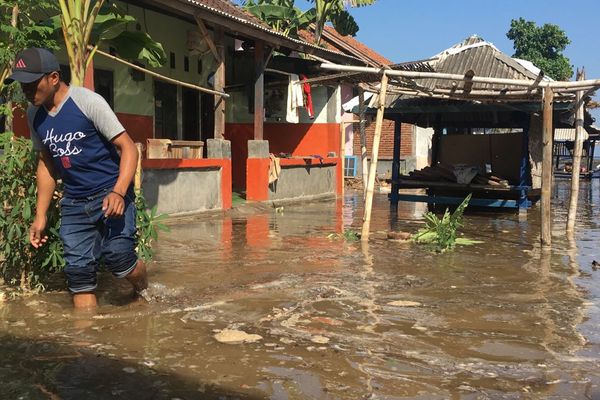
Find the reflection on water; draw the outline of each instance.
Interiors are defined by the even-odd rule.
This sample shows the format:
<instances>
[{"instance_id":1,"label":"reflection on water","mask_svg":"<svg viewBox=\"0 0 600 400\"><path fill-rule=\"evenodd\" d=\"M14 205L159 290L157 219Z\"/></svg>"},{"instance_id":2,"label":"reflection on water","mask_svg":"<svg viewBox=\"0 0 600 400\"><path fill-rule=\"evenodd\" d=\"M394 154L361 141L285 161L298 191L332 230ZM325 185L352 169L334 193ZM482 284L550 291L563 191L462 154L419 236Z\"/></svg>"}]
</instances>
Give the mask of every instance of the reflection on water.
<instances>
[{"instance_id":1,"label":"reflection on water","mask_svg":"<svg viewBox=\"0 0 600 400\"><path fill-rule=\"evenodd\" d=\"M526 215L473 213L466 216L465 235L485 242L438 256L412 244L386 240L386 233L391 230L415 231L422 223L423 205L404 203L392 218L385 196L376 197L372 223L373 239L368 245L331 238L330 234L361 227L360 194L349 194L344 201L287 206L282 210L236 210L223 217L212 216L174 223L171 232L162 236L155 261L150 270L155 302L124 304L129 288L107 276L101 278L99 314L88 318L70 313L68 296L62 291L12 302L0 308L1 398L101 399L110 398L142 399L267 398L275 399L520 398L599 398L600 272L591 270L592 259L600 260L600 186L598 182L582 183L576 237L568 239L564 232L568 183L558 182L555 193L554 251L542 251L539 245L539 219L536 209ZM212 337L225 327L263 336L261 341L249 344L221 344Z\"/></svg>"}]
</instances>

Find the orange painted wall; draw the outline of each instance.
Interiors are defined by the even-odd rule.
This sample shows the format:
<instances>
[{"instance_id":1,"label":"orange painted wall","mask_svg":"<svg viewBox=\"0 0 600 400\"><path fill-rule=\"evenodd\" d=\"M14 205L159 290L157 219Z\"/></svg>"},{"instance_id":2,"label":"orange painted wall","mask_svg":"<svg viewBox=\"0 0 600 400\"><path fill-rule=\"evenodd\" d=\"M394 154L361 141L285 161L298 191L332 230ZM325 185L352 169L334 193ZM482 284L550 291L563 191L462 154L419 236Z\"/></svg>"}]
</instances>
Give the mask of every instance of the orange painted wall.
<instances>
[{"instance_id":1,"label":"orange painted wall","mask_svg":"<svg viewBox=\"0 0 600 400\"><path fill-rule=\"evenodd\" d=\"M295 156L319 155L326 158L329 152L339 153L340 145L340 128L338 123L308 124L267 123L264 126L264 139L269 141L269 149L271 153L290 153ZM247 141L253 139L253 124L227 123L225 130L225 139L230 140L232 148L232 159L233 187L238 188L246 188L246 180Z\"/></svg>"}]
</instances>

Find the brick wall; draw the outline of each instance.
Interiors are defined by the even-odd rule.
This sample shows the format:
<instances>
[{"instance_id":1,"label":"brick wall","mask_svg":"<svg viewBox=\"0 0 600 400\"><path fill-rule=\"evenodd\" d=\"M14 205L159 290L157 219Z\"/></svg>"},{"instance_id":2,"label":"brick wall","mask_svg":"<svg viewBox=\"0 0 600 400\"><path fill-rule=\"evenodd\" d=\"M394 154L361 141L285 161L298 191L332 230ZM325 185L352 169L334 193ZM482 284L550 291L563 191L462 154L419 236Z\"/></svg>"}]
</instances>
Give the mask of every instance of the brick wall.
<instances>
[{"instance_id":1,"label":"brick wall","mask_svg":"<svg viewBox=\"0 0 600 400\"><path fill-rule=\"evenodd\" d=\"M383 122L379 152L379 159L393 159L393 147L394 129L395 121L384 119ZM413 155L413 125L402 123L401 128L401 157L409 156ZM359 123L353 124L354 134L353 146L354 148L353 154L360 156L361 152L361 145ZM370 157L372 146L376 123L373 121L366 125L367 145L367 151Z\"/></svg>"}]
</instances>

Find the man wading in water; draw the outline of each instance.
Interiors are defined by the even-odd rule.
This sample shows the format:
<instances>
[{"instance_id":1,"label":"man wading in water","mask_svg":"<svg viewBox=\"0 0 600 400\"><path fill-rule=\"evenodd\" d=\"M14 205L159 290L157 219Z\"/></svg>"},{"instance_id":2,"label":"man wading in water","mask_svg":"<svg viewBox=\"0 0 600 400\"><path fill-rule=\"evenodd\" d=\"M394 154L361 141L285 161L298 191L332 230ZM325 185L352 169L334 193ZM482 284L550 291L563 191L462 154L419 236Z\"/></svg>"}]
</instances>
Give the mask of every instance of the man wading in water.
<instances>
[{"instance_id":1,"label":"man wading in water","mask_svg":"<svg viewBox=\"0 0 600 400\"><path fill-rule=\"evenodd\" d=\"M59 63L54 55L45 49L30 48L17 55L13 73L5 82L18 81L30 104L27 114L33 147L39 154L37 173L37 200L36 215L30 230L30 242L37 249L47 241L45 233L47 214L59 176L64 184L64 193L60 202L61 216L60 236L63 242L66 265L64 270L75 309L94 309L97 304L95 293L99 264L102 259L106 267L118 278L126 278L138 293L147 288L146 265L136 256L136 214L132 184L138 156L137 148L105 100L99 95L85 88L69 86L61 80Z\"/></svg>"}]
</instances>

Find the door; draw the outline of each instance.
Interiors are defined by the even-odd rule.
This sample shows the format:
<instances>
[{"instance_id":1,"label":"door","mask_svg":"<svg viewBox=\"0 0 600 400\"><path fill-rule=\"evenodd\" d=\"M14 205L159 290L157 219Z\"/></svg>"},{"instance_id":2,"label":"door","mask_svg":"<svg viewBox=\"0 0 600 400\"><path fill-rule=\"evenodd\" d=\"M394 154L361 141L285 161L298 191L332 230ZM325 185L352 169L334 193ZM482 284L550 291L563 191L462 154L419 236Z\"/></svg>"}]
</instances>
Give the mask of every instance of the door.
<instances>
[{"instance_id":1,"label":"door","mask_svg":"<svg viewBox=\"0 0 600 400\"><path fill-rule=\"evenodd\" d=\"M196 141L200 140L200 99L199 92L195 90L187 88L182 88L182 116L183 140Z\"/></svg>"},{"instance_id":2,"label":"door","mask_svg":"<svg viewBox=\"0 0 600 400\"><path fill-rule=\"evenodd\" d=\"M178 121L177 116L177 88L175 85L155 80L154 83L155 112L154 125L155 123L155 137L158 138L177 140L177 125Z\"/></svg>"}]
</instances>

